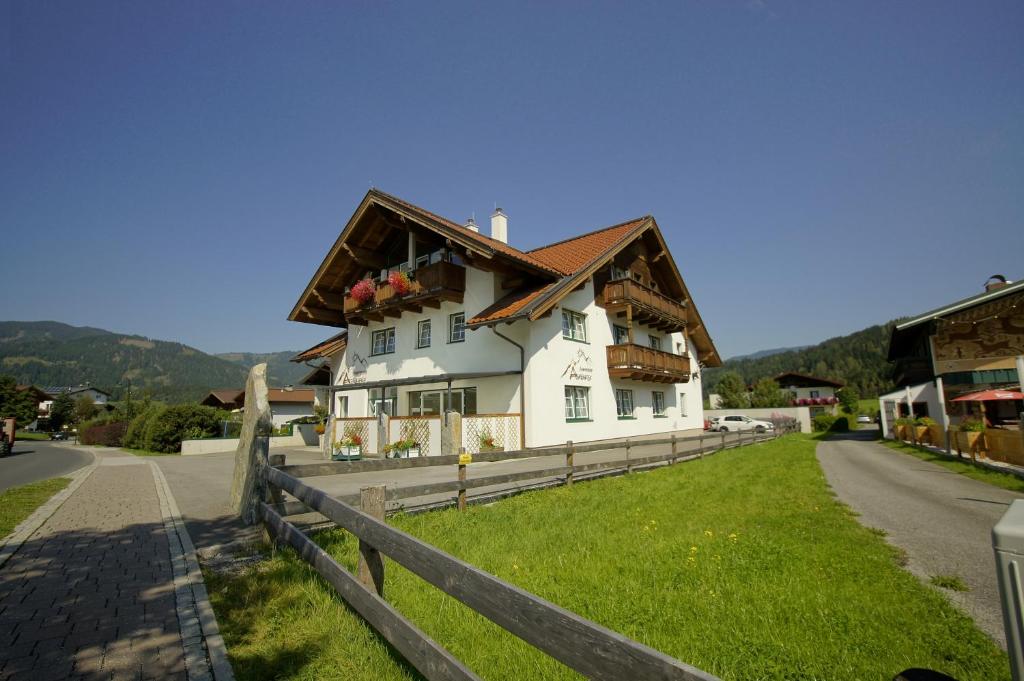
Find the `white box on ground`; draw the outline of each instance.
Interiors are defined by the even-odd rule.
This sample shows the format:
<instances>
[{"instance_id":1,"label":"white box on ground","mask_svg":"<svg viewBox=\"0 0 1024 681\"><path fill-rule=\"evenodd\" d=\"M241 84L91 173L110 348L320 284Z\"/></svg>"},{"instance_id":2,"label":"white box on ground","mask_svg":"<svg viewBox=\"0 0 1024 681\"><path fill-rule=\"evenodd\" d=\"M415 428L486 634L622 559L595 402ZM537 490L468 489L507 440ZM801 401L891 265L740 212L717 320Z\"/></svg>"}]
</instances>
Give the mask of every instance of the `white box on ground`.
<instances>
[{"instance_id":1,"label":"white box on ground","mask_svg":"<svg viewBox=\"0 0 1024 681\"><path fill-rule=\"evenodd\" d=\"M1024 681L1024 638L1024 590L1022 590L1022 572L1024 572L1024 500L1015 500L1004 515L992 530L992 537L1008 653L1013 681Z\"/></svg>"}]
</instances>

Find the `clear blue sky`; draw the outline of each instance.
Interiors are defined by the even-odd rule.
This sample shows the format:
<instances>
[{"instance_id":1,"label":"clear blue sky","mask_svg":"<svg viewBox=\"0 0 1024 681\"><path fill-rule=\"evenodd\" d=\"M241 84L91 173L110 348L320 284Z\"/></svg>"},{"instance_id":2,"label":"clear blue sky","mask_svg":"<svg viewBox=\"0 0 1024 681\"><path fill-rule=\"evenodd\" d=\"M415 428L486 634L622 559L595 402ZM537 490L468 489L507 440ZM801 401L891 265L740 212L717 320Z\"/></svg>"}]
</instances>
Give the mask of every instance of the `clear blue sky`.
<instances>
[{"instance_id":1,"label":"clear blue sky","mask_svg":"<svg viewBox=\"0 0 1024 681\"><path fill-rule=\"evenodd\" d=\"M646 213L655 214L722 356L814 342L977 293L990 273L1024 278L1024 2L847 2L539 3L103 2L0 0L0 223L5 251L0 274L0 319L50 319L181 341L211 352L298 349L329 335L331 329L287 322L285 317L339 231L371 184L459 221L473 213L484 223L496 201L510 215L510 242L525 249Z\"/></svg>"}]
</instances>

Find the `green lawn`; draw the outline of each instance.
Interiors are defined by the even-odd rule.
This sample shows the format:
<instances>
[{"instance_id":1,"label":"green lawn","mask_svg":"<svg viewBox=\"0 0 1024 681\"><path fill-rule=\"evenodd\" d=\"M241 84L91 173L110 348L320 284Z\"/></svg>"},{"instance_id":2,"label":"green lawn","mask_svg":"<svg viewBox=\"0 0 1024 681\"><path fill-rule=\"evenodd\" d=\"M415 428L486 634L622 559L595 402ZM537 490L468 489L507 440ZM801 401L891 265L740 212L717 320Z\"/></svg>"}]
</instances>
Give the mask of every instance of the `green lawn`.
<instances>
[{"instance_id":1,"label":"green lawn","mask_svg":"<svg viewBox=\"0 0 1024 681\"><path fill-rule=\"evenodd\" d=\"M69 484L70 478L54 478L9 489L0 494L0 539L10 534L18 524L24 520L41 505Z\"/></svg>"},{"instance_id":2,"label":"green lawn","mask_svg":"<svg viewBox=\"0 0 1024 681\"><path fill-rule=\"evenodd\" d=\"M1006 655L940 593L896 566L897 554L881 537L858 524L848 510L832 498L814 455L816 440L807 436L790 436L773 442L729 451L705 459L655 471L526 494L486 506L392 518L393 524L525 589L725 679L886 679L912 666L935 668L961 680L1010 678ZM214 606L238 679L400 679L417 677L287 549L250 571L234 576L207 574ZM572 673L388 560L385 595L393 604L485 679L577 679ZM330 531L317 539L351 569L355 565L356 541L344 531Z\"/></svg>"},{"instance_id":3,"label":"green lawn","mask_svg":"<svg viewBox=\"0 0 1024 681\"><path fill-rule=\"evenodd\" d=\"M180 456L180 452L158 452L149 450L124 447L119 447L120 450L136 456L147 457L172 456Z\"/></svg>"},{"instance_id":4,"label":"green lawn","mask_svg":"<svg viewBox=\"0 0 1024 681\"><path fill-rule=\"evenodd\" d=\"M42 433L26 431L16 431L15 436L15 440L24 440L28 441L33 440L37 441L40 440L49 440L50 438L49 433Z\"/></svg>"},{"instance_id":5,"label":"green lawn","mask_svg":"<svg viewBox=\"0 0 1024 681\"><path fill-rule=\"evenodd\" d=\"M858 414L866 414L873 417L879 410L879 403L878 398L863 398L858 400Z\"/></svg>"},{"instance_id":6,"label":"green lawn","mask_svg":"<svg viewBox=\"0 0 1024 681\"><path fill-rule=\"evenodd\" d=\"M1012 474L994 470L972 463L970 459L964 458L960 459L952 458L927 448L889 439L881 439L881 443L890 448L936 464L970 478L995 486L1015 492L1024 493L1024 480Z\"/></svg>"}]
</instances>

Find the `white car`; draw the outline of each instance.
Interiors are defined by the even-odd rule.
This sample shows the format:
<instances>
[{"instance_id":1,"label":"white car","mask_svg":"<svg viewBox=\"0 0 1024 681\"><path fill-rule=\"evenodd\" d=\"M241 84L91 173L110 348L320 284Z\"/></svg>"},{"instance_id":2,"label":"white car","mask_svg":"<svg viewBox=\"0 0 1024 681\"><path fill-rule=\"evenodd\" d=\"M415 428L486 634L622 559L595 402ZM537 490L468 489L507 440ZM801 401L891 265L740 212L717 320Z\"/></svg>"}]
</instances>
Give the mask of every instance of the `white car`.
<instances>
[{"instance_id":1,"label":"white car","mask_svg":"<svg viewBox=\"0 0 1024 681\"><path fill-rule=\"evenodd\" d=\"M754 431L760 433L774 430L774 425L771 421L756 420L746 416L738 415L731 415L729 416L717 417L712 420L711 430L722 432Z\"/></svg>"}]
</instances>

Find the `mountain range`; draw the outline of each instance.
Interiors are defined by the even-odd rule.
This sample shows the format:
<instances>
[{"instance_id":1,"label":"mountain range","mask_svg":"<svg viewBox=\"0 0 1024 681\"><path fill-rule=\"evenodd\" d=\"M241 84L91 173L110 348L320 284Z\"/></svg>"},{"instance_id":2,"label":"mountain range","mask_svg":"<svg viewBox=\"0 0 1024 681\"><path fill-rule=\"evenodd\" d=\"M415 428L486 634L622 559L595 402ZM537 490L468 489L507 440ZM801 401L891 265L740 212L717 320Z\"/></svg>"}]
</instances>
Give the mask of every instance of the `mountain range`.
<instances>
[{"instance_id":1,"label":"mountain range","mask_svg":"<svg viewBox=\"0 0 1024 681\"><path fill-rule=\"evenodd\" d=\"M155 399L171 402L199 400L212 388L243 387L249 366L262 361L268 361L268 382L273 386L293 384L308 372L309 368L286 361L296 352L265 353L226 353L220 356L208 354L181 343L152 339L142 336L116 333L93 327L78 327L52 321L30 322L0 321L0 373L14 376L19 383L30 383L41 387L52 386L89 385L108 391L118 400L130 387L133 395L148 395Z\"/></svg>"},{"instance_id":2,"label":"mountain range","mask_svg":"<svg viewBox=\"0 0 1024 681\"><path fill-rule=\"evenodd\" d=\"M873 326L847 335L829 339L815 345L800 348L761 352L725 360L721 368L707 369L702 373L704 393L715 393L715 386L725 372L737 371L748 385L763 377L773 377L785 372L793 372L840 381L854 388L863 397L873 397L893 389L891 375L892 367L887 360L888 346L892 328L896 321L891 321L885 324Z\"/></svg>"}]
</instances>

